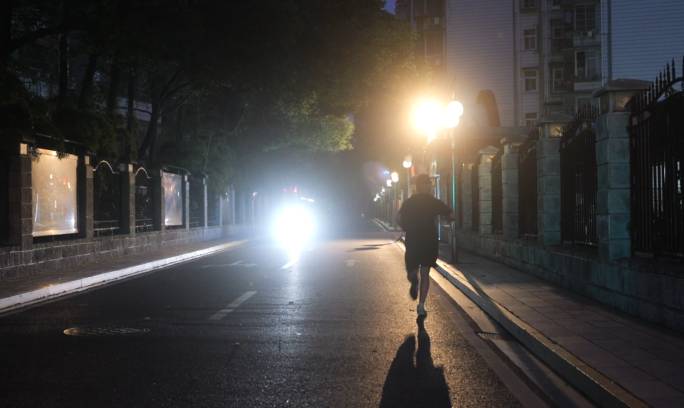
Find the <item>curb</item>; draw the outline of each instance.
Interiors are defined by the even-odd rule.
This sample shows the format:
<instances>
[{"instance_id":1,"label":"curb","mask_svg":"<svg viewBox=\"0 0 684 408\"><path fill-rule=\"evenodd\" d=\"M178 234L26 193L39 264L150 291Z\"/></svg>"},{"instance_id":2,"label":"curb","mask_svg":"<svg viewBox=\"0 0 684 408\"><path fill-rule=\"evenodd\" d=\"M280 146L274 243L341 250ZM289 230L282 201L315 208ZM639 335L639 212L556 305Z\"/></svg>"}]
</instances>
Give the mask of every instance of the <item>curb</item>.
<instances>
[{"instance_id":1,"label":"curb","mask_svg":"<svg viewBox=\"0 0 684 408\"><path fill-rule=\"evenodd\" d=\"M437 263L440 268L435 268L439 273L499 323L540 359L600 407L614 408L612 407L649 408L647 404L585 363L580 359L523 321L492 299L477 292L478 288L474 287L455 276L453 267L438 258Z\"/></svg>"},{"instance_id":2,"label":"curb","mask_svg":"<svg viewBox=\"0 0 684 408\"><path fill-rule=\"evenodd\" d=\"M108 272L50 286L33 291L0 299L0 313L15 309L26 304L41 301L48 300L59 295L64 295L84 290L96 286L127 278L135 275L166 267L204 256L209 255L247 244L254 239L246 239L237 241L155 261L145 263L115 271Z\"/></svg>"}]
</instances>

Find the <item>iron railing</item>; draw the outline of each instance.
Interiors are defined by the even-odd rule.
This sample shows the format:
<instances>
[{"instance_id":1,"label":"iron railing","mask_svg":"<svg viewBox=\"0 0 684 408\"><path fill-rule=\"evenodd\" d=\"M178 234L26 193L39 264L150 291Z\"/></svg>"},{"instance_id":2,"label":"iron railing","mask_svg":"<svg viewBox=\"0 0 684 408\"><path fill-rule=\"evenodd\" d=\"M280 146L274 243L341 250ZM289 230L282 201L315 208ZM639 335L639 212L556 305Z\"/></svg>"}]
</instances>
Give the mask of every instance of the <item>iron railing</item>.
<instances>
[{"instance_id":1,"label":"iron railing","mask_svg":"<svg viewBox=\"0 0 684 408\"><path fill-rule=\"evenodd\" d=\"M478 231L480 223L479 196L479 155L478 160L473 164L471 174L471 181L472 203L472 227L474 231Z\"/></svg>"},{"instance_id":2,"label":"iron railing","mask_svg":"<svg viewBox=\"0 0 684 408\"><path fill-rule=\"evenodd\" d=\"M576 112L573 122L564 128L560 148L561 186L561 241L574 243L593 247L597 245L596 220L597 211L596 206L597 182L596 147L596 138L595 121L599 114L598 108L590 105L584 105Z\"/></svg>"},{"instance_id":3,"label":"iron railing","mask_svg":"<svg viewBox=\"0 0 684 408\"><path fill-rule=\"evenodd\" d=\"M137 169L135 176L135 208L136 230L137 232L144 231L149 231L153 230L153 214L154 196L152 178L148 174L144 166Z\"/></svg>"},{"instance_id":4,"label":"iron railing","mask_svg":"<svg viewBox=\"0 0 684 408\"><path fill-rule=\"evenodd\" d=\"M684 160L684 76L677 76L674 60L647 90L636 94L631 100L630 133L631 193L631 227L632 251L658 255L684 257L684 210L683 206ZM684 73L684 58L681 69ZM680 90L674 90L678 83Z\"/></svg>"},{"instance_id":5,"label":"iron railing","mask_svg":"<svg viewBox=\"0 0 684 408\"><path fill-rule=\"evenodd\" d=\"M520 153L518 159L518 186L519 208L519 228L520 236L524 238L538 238L537 205L537 142L540 136L540 128L536 128L529 133L527 138L520 147Z\"/></svg>"},{"instance_id":6,"label":"iron railing","mask_svg":"<svg viewBox=\"0 0 684 408\"><path fill-rule=\"evenodd\" d=\"M492 159L491 172L491 178L492 220L492 233L502 233L503 229L503 200L502 167L502 158L504 150L502 147Z\"/></svg>"},{"instance_id":7,"label":"iron railing","mask_svg":"<svg viewBox=\"0 0 684 408\"><path fill-rule=\"evenodd\" d=\"M118 233L120 229L121 215L121 188L120 173L114 170L110 163L106 161L102 161L94 168L93 181L93 214L94 236L111 235Z\"/></svg>"},{"instance_id":8,"label":"iron railing","mask_svg":"<svg viewBox=\"0 0 684 408\"><path fill-rule=\"evenodd\" d=\"M189 177L190 188L189 203L189 227L192 228L203 226L203 221L201 215L202 213L201 208L204 204L204 185L193 177Z\"/></svg>"}]
</instances>

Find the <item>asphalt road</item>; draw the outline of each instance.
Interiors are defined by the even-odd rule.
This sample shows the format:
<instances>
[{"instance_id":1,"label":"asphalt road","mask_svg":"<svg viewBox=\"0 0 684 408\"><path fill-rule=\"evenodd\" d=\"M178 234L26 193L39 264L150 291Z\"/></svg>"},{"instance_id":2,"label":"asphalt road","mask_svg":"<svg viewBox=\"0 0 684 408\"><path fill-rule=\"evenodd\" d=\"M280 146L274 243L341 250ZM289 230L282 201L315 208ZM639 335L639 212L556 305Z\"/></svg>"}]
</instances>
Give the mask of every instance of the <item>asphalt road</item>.
<instances>
[{"instance_id":1,"label":"asphalt road","mask_svg":"<svg viewBox=\"0 0 684 408\"><path fill-rule=\"evenodd\" d=\"M486 363L437 301L427 301L429 315L422 326L416 319L415 302L409 299L401 249L393 242L392 234L381 231L371 220L342 220L306 247L296 262L275 240L263 239L237 249L0 316L0 406L5 407L441 407L517 407L522 405L493 369ZM73 335L64 334L66 329L73 329Z\"/></svg>"}]
</instances>

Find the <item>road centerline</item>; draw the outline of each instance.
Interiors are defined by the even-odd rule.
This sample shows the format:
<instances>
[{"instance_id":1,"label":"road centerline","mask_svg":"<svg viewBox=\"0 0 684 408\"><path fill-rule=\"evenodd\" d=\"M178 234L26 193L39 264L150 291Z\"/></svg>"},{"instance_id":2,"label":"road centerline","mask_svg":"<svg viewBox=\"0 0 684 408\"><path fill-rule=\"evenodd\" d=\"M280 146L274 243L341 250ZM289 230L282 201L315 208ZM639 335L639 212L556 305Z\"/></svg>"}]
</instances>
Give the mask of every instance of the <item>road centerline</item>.
<instances>
[{"instance_id":1,"label":"road centerline","mask_svg":"<svg viewBox=\"0 0 684 408\"><path fill-rule=\"evenodd\" d=\"M246 292L222 310L211 316L208 320L216 321L220 320L228 314L234 310L244 302L257 293L255 290Z\"/></svg>"}]
</instances>

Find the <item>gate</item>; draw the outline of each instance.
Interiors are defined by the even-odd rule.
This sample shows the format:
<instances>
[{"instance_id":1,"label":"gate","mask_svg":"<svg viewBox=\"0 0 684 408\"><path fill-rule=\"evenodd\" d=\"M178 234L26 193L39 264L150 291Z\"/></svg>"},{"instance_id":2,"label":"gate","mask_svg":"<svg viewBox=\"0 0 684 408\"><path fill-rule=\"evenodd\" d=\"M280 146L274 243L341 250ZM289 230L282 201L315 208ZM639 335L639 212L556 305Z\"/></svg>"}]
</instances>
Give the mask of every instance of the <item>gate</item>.
<instances>
[{"instance_id":1,"label":"gate","mask_svg":"<svg viewBox=\"0 0 684 408\"><path fill-rule=\"evenodd\" d=\"M93 213L94 235L96 236L117 234L119 232L121 216L121 188L120 173L114 170L112 166L106 161L102 161L94 168L93 181Z\"/></svg>"},{"instance_id":2,"label":"gate","mask_svg":"<svg viewBox=\"0 0 684 408\"><path fill-rule=\"evenodd\" d=\"M640 252L657 255L684 257L684 214L682 202L682 186L684 179L684 78L677 75L674 61L666 66L666 73L661 73L650 88L635 95L631 102L630 128L631 196L631 235L633 252ZM681 67L684 72L684 59ZM674 89L679 83L679 90Z\"/></svg>"},{"instance_id":3,"label":"gate","mask_svg":"<svg viewBox=\"0 0 684 408\"><path fill-rule=\"evenodd\" d=\"M573 122L564 128L560 148L561 186L561 237L562 241L594 247L597 247L596 220L597 169L596 160L596 136L595 121L599 114L599 109L591 105L584 105L576 113Z\"/></svg>"}]
</instances>

